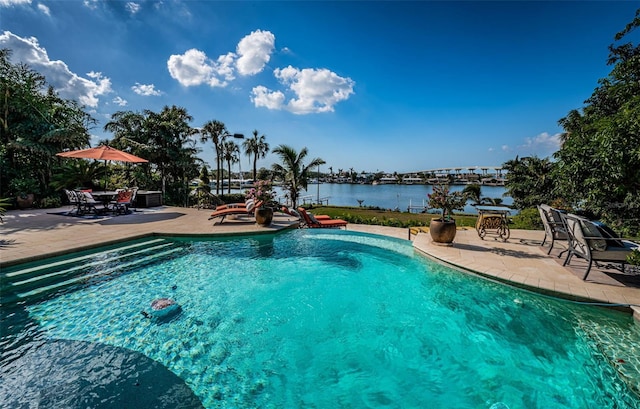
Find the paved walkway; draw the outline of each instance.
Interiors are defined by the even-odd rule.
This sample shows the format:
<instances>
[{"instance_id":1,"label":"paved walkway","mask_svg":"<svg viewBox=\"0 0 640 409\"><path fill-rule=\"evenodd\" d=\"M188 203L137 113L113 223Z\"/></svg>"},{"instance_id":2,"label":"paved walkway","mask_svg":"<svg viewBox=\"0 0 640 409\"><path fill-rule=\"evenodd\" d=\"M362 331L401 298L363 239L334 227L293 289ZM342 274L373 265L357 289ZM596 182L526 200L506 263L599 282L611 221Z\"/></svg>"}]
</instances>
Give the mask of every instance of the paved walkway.
<instances>
[{"instance_id":1,"label":"paved walkway","mask_svg":"<svg viewBox=\"0 0 640 409\"><path fill-rule=\"evenodd\" d=\"M237 218L215 226L207 219L211 211L173 207L160 207L149 209L142 209L130 215L85 219L61 215L70 208L18 211L9 211L0 225L0 267L25 261L63 253L82 247L92 247L152 234L219 235L272 233L285 228L295 228L298 222L292 217L276 213L273 224L267 228L259 227L249 218ZM421 233L411 237L416 248L431 257L460 268L530 289L567 298L612 304L633 305L635 317L640 320L640 275L622 274L614 270L602 270L594 266L587 280L582 280L585 264L575 257L570 267L562 267L562 259L557 258L558 250L547 256L547 248L539 247L545 232L536 231L512 230L510 239L506 243L490 238L482 241L473 229L458 231L455 243L450 247L433 244L428 233ZM403 239L409 239L409 229L349 224L348 230L387 235Z\"/></svg>"}]
</instances>

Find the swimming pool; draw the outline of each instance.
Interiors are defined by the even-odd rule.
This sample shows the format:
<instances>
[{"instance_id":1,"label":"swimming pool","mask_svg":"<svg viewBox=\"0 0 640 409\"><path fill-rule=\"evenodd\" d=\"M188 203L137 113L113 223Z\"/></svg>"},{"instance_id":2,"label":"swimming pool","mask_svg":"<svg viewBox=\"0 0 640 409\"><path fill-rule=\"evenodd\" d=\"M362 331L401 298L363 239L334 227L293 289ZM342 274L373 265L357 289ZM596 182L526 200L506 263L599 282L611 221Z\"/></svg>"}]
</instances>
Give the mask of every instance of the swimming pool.
<instances>
[{"instance_id":1,"label":"swimming pool","mask_svg":"<svg viewBox=\"0 0 640 409\"><path fill-rule=\"evenodd\" d=\"M115 375L103 367L125 369L148 358L163 365L148 372L156 374L166 367L171 374L156 377L184 395L178 385L183 381L198 398L183 406L214 408L332 408L341 407L364 408L640 408L640 401L633 391L633 369L640 358L640 331L629 315L535 295L452 270L418 255L407 241L345 231L298 230L274 235L213 239L164 238L81 255L71 263L82 267L82 278L64 290L38 298L38 290L27 290L13 305L3 306L2 378L14 380L0 387L5 404L60 398L46 394L55 387L43 385L42 365L59 351L76 358L81 350L100 349L86 355L84 364L68 364L65 369L82 367L92 375L88 382L65 372L76 384L69 391L87 391L95 395L120 393L119 387L102 387ZM174 299L183 311L168 322L145 318L140 311L149 311L152 300L163 297ZM94 357L108 355L111 367ZM60 269L70 269L63 260L53 264ZM147 378L141 377L139 388L148 387ZM75 401L69 396L64 404L71 408ZM166 381L173 373L179 380ZM37 359L31 357L46 348Z\"/></svg>"}]
</instances>

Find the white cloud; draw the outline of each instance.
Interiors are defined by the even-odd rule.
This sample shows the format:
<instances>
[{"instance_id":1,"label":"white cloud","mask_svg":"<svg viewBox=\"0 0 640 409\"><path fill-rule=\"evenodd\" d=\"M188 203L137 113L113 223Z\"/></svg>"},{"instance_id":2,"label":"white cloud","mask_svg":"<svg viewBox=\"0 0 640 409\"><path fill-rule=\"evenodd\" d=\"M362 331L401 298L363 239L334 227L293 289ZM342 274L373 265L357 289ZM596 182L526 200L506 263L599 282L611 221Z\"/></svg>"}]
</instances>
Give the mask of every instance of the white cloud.
<instances>
[{"instance_id":1,"label":"white cloud","mask_svg":"<svg viewBox=\"0 0 640 409\"><path fill-rule=\"evenodd\" d=\"M39 10L43 13L48 16L51 16L49 7L41 3L40 2L37 6L38 10Z\"/></svg>"},{"instance_id":2,"label":"white cloud","mask_svg":"<svg viewBox=\"0 0 640 409\"><path fill-rule=\"evenodd\" d=\"M99 3L99 0L84 0L83 3L83 5L92 10L94 10L98 7Z\"/></svg>"},{"instance_id":3,"label":"white cloud","mask_svg":"<svg viewBox=\"0 0 640 409\"><path fill-rule=\"evenodd\" d=\"M119 106L126 106L128 103L129 102L125 100L119 96L117 96L111 101L114 103Z\"/></svg>"},{"instance_id":4,"label":"white cloud","mask_svg":"<svg viewBox=\"0 0 640 409\"><path fill-rule=\"evenodd\" d=\"M31 4L31 0L0 0L0 7L8 7L20 5L26 5Z\"/></svg>"},{"instance_id":5,"label":"white cloud","mask_svg":"<svg viewBox=\"0 0 640 409\"><path fill-rule=\"evenodd\" d=\"M125 6L126 10L132 15L134 15L141 10L141 5L137 3L133 2L127 2Z\"/></svg>"},{"instance_id":6,"label":"white cloud","mask_svg":"<svg viewBox=\"0 0 640 409\"><path fill-rule=\"evenodd\" d=\"M557 133L551 136L548 132L544 132L532 138L525 138L525 142L522 148L533 150L542 150L546 152L550 151L554 152L560 148L560 139L561 133Z\"/></svg>"},{"instance_id":7,"label":"white cloud","mask_svg":"<svg viewBox=\"0 0 640 409\"><path fill-rule=\"evenodd\" d=\"M136 93L136 94L144 96L159 96L163 93L160 91L155 89L155 85L153 84L144 84L136 83L135 85L130 88Z\"/></svg>"},{"instance_id":8,"label":"white cloud","mask_svg":"<svg viewBox=\"0 0 640 409\"><path fill-rule=\"evenodd\" d=\"M183 54L171 55L167 63L168 69L171 76L184 86L195 86L206 84L212 87L226 87L230 81L234 81L236 71L242 75L254 75L262 71L269 60L274 48L275 36L269 31L257 30L241 39L236 48L237 53L230 52L220 55L215 61L208 57L203 51L195 49L188 50Z\"/></svg>"},{"instance_id":9,"label":"white cloud","mask_svg":"<svg viewBox=\"0 0 640 409\"><path fill-rule=\"evenodd\" d=\"M111 85L111 80L100 73L91 72L86 75L90 78L84 78L72 72L66 64L59 60L51 61L46 50L39 45L38 40L34 37L22 38L6 30L0 37L0 48L8 48L12 50L11 60L25 63L45 77L48 84L52 86L62 98L76 100L89 107L98 107L99 97L112 92Z\"/></svg>"},{"instance_id":10,"label":"white cloud","mask_svg":"<svg viewBox=\"0 0 640 409\"><path fill-rule=\"evenodd\" d=\"M237 69L239 74L244 75L254 75L262 71L269 60L275 45L275 36L269 31L257 30L241 39L237 46L236 51L238 58L236 64Z\"/></svg>"},{"instance_id":11,"label":"white cloud","mask_svg":"<svg viewBox=\"0 0 640 409\"><path fill-rule=\"evenodd\" d=\"M269 91L266 87L262 86L253 87L251 100L256 107L265 107L269 109L279 110L282 109L285 98L285 96L282 92L278 91Z\"/></svg>"},{"instance_id":12,"label":"white cloud","mask_svg":"<svg viewBox=\"0 0 640 409\"><path fill-rule=\"evenodd\" d=\"M506 152L510 152L511 150L511 148L507 145L502 145L501 150L502 148L502 151Z\"/></svg>"},{"instance_id":13,"label":"white cloud","mask_svg":"<svg viewBox=\"0 0 640 409\"><path fill-rule=\"evenodd\" d=\"M355 82L349 78L344 78L326 69L299 69L289 66L283 69L274 70L275 77L295 95L285 106L282 102L278 107L269 109L285 109L296 114L304 114L334 111L334 105L341 101L348 99L350 95L354 93L353 89ZM265 96L275 94L263 87L257 95L255 87L253 101L256 106L266 106L257 104L263 102Z\"/></svg>"},{"instance_id":14,"label":"white cloud","mask_svg":"<svg viewBox=\"0 0 640 409\"><path fill-rule=\"evenodd\" d=\"M213 87L223 87L227 85L228 81L233 80L233 71L230 64L233 59L233 55L229 54L220 56L217 62L210 60L203 51L195 49L191 49L180 55L171 55L167 63L168 69L171 76L184 86L195 86L203 84L207 84Z\"/></svg>"},{"instance_id":15,"label":"white cloud","mask_svg":"<svg viewBox=\"0 0 640 409\"><path fill-rule=\"evenodd\" d=\"M235 79L235 73L244 76L255 75L263 71L275 48L275 37L270 31L256 30L241 39L236 48L236 53L231 52L219 56L215 61L208 57L203 51L196 49L187 50L184 54L171 55L166 63L171 76L185 87L207 84L212 87L225 87ZM327 69L300 69L290 66L274 70L274 76L287 88L283 90L270 90L263 86L257 86L252 89L251 100L256 107L264 107L275 110L287 110L296 114L304 114L334 111L334 107L339 101L347 100L354 91L355 82L347 77L342 77ZM282 53L292 52L284 46ZM291 93L292 97L287 101L286 93Z\"/></svg>"}]
</instances>

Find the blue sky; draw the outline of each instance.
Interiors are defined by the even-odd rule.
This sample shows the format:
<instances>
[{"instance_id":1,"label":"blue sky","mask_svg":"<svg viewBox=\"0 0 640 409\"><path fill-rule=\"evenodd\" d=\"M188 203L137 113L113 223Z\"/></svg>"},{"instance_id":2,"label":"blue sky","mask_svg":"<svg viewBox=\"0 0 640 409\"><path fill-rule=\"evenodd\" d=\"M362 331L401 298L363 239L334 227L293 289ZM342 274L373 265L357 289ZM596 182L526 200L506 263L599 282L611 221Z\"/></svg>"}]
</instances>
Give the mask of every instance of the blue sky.
<instances>
[{"instance_id":1,"label":"blue sky","mask_svg":"<svg viewBox=\"0 0 640 409\"><path fill-rule=\"evenodd\" d=\"M211 119L224 122L231 133L250 135L255 128L273 148L281 143L309 150L309 157L321 157L335 170L403 172L455 166L497 166L518 155L548 156L558 149L559 120L571 110L581 108L598 84L612 69L605 64L614 35L632 20L640 2L544 1L441 1L384 2L380 1L258 1L68 1L0 0L0 47L13 49L13 58L27 63L45 76L62 97L78 100L99 122L92 143L112 136L101 129L116 110L159 111L166 105L184 106L194 119L191 125L198 128ZM214 164L213 146L204 144L200 158ZM269 167L276 159L271 154L257 165ZM249 170L249 160L243 155L242 170Z\"/></svg>"}]
</instances>

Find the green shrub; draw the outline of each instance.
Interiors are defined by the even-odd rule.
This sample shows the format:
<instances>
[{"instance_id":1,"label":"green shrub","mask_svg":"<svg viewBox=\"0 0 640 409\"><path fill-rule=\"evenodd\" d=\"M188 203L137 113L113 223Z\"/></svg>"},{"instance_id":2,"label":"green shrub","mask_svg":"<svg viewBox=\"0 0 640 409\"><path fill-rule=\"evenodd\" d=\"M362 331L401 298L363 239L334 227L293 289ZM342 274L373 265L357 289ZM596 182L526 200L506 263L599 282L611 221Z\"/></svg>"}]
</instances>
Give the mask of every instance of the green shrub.
<instances>
[{"instance_id":1,"label":"green shrub","mask_svg":"<svg viewBox=\"0 0 640 409\"><path fill-rule=\"evenodd\" d=\"M231 194L222 194L217 197L225 204L234 203L241 203L245 201L245 194L238 193L235 193Z\"/></svg>"},{"instance_id":2,"label":"green shrub","mask_svg":"<svg viewBox=\"0 0 640 409\"><path fill-rule=\"evenodd\" d=\"M54 208L61 207L62 205L62 201L60 197L56 196L49 196L41 199L39 204L41 208Z\"/></svg>"},{"instance_id":3,"label":"green shrub","mask_svg":"<svg viewBox=\"0 0 640 409\"><path fill-rule=\"evenodd\" d=\"M537 208L527 208L522 210L518 214L513 217L513 224L512 228L518 229L535 230L540 230L544 228L539 212Z\"/></svg>"}]
</instances>

